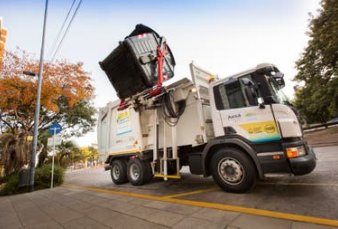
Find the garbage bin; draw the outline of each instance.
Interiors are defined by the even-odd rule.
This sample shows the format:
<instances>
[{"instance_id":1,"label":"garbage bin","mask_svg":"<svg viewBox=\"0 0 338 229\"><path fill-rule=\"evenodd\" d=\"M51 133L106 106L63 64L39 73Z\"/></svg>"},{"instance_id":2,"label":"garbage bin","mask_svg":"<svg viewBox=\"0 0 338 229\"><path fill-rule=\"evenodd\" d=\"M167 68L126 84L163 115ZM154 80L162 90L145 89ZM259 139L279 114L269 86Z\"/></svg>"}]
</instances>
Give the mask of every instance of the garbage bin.
<instances>
[{"instance_id":1,"label":"garbage bin","mask_svg":"<svg viewBox=\"0 0 338 229\"><path fill-rule=\"evenodd\" d=\"M27 168L23 168L25 169L21 169L19 172L19 188L29 186L29 169Z\"/></svg>"},{"instance_id":2,"label":"garbage bin","mask_svg":"<svg viewBox=\"0 0 338 229\"><path fill-rule=\"evenodd\" d=\"M132 33L123 40L103 61L99 62L101 67L105 72L116 91L120 99L126 98L152 87L157 83L158 77L156 56L157 54L157 48L162 38L154 31L148 27L139 24ZM163 74L166 80L174 77L174 70L175 62L174 57L169 47L167 45L168 51L165 55L163 66Z\"/></svg>"}]
</instances>

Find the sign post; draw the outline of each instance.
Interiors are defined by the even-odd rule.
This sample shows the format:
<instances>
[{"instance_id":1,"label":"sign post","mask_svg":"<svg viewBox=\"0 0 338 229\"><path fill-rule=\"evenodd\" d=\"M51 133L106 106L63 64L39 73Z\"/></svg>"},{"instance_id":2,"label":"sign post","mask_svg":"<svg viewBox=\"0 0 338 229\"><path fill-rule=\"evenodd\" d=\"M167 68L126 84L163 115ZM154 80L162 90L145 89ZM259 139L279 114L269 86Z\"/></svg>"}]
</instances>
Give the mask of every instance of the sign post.
<instances>
[{"instance_id":1,"label":"sign post","mask_svg":"<svg viewBox=\"0 0 338 229\"><path fill-rule=\"evenodd\" d=\"M53 146L52 163L51 180L51 190L53 187L54 171L54 164L55 148L56 142L55 140L56 134L60 133L62 129L61 125L57 123L53 123L49 128L49 130L48 128L49 133L53 135Z\"/></svg>"},{"instance_id":2,"label":"sign post","mask_svg":"<svg viewBox=\"0 0 338 229\"><path fill-rule=\"evenodd\" d=\"M53 150L52 161L52 165L51 180L51 190L53 187L54 171L54 165L55 149L55 142L56 128L54 128L53 141Z\"/></svg>"}]
</instances>

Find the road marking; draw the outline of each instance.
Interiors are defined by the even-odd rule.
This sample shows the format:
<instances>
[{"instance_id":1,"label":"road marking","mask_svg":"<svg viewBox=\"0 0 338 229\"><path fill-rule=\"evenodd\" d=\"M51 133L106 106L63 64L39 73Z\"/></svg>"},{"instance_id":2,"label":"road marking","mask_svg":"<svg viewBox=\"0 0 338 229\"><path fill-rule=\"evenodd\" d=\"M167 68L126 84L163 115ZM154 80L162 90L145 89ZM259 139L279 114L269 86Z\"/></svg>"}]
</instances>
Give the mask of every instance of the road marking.
<instances>
[{"instance_id":1,"label":"road marking","mask_svg":"<svg viewBox=\"0 0 338 229\"><path fill-rule=\"evenodd\" d=\"M214 209L227 211L231 211L248 214L275 218L287 220L299 221L301 222L319 224L330 226L338 226L338 221L334 220L316 217L300 215L280 212L260 209L250 208L231 205L222 204L199 201L195 201L178 199L169 199L171 203L176 203L201 207Z\"/></svg>"},{"instance_id":2,"label":"road marking","mask_svg":"<svg viewBox=\"0 0 338 229\"><path fill-rule=\"evenodd\" d=\"M203 193L210 192L218 190L221 190L218 188L208 188L210 189L205 189L199 190L188 192L181 193L170 195L165 196L161 196L161 197L166 198L175 198L185 196L199 194Z\"/></svg>"},{"instance_id":3,"label":"road marking","mask_svg":"<svg viewBox=\"0 0 338 229\"><path fill-rule=\"evenodd\" d=\"M83 186L71 185L67 184L63 184L62 186L68 188L72 188L85 190L97 192L112 194L120 195L130 197L146 199L152 200L156 200L160 201L165 198L160 196L144 194L130 192L118 191L110 189L104 189L92 187Z\"/></svg>"},{"instance_id":4,"label":"road marking","mask_svg":"<svg viewBox=\"0 0 338 229\"><path fill-rule=\"evenodd\" d=\"M338 186L338 183L296 183L280 182L263 182L258 184L263 185L276 185L293 186Z\"/></svg>"},{"instance_id":5,"label":"road marking","mask_svg":"<svg viewBox=\"0 0 338 229\"><path fill-rule=\"evenodd\" d=\"M201 201L197 201L181 199L171 198L160 196L127 192L104 189L92 187L83 187L85 186L68 185L66 184L62 187L79 189L97 192L104 193L114 194L119 195L130 197L139 198L150 200L155 200L164 202L180 204L193 206L214 209L226 211L230 211L248 214L281 219L288 220L310 223L325 225L330 226L338 226L338 220L334 220L330 219L308 216L286 213L268 210L258 209L238 206L207 202Z\"/></svg>"}]
</instances>

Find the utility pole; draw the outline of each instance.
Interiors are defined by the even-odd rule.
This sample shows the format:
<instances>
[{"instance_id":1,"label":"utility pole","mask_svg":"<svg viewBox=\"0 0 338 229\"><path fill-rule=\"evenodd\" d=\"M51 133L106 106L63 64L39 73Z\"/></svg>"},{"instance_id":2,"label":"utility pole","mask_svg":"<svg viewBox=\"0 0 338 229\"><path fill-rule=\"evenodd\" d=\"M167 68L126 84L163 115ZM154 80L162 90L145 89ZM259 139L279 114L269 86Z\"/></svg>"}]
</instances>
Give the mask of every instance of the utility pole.
<instances>
[{"instance_id":1,"label":"utility pole","mask_svg":"<svg viewBox=\"0 0 338 229\"><path fill-rule=\"evenodd\" d=\"M38 133L39 120L40 112L40 105L41 91L43 68L44 49L45 37L46 28L47 16L48 4L48 0L46 0L45 5L43 28L41 47L40 56L39 69L37 87L36 110L35 108L34 125L33 144L30 165L29 187L29 190L32 191L34 190L34 178L35 174L36 154L37 149Z\"/></svg>"}]
</instances>

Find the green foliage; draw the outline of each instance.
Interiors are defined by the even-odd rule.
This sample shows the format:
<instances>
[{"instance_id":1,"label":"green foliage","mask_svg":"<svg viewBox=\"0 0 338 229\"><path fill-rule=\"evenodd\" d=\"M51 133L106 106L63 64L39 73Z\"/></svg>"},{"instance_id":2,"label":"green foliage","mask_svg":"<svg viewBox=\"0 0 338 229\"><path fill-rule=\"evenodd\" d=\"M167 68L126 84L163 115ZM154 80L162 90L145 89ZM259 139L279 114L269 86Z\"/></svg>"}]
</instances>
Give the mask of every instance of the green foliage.
<instances>
[{"instance_id":1,"label":"green foliage","mask_svg":"<svg viewBox=\"0 0 338 229\"><path fill-rule=\"evenodd\" d=\"M46 164L42 166L35 169L35 190L39 189L50 188L51 180L51 171L52 167L50 164ZM14 173L4 178L5 183L3 187L0 191L0 196L3 195L9 195L21 193L22 193L28 190L25 188L19 188L19 173ZM54 168L54 187L62 184L64 180L64 170L61 166L55 165Z\"/></svg>"},{"instance_id":2,"label":"green foliage","mask_svg":"<svg viewBox=\"0 0 338 229\"><path fill-rule=\"evenodd\" d=\"M96 160L100 157L99 156L98 150L93 147L89 146L90 147L84 147L80 149L80 151L82 159Z\"/></svg>"},{"instance_id":3,"label":"green foliage","mask_svg":"<svg viewBox=\"0 0 338 229\"><path fill-rule=\"evenodd\" d=\"M305 86L297 91L296 95L295 104L302 116L306 119L308 123L321 122L325 122L334 117L338 114L338 29L338 1L334 0L322 0L318 18L312 18L310 25L310 31L308 34L310 38L308 45L300 59L295 63L298 70L295 80L299 82L304 82Z\"/></svg>"},{"instance_id":4,"label":"green foliage","mask_svg":"<svg viewBox=\"0 0 338 229\"><path fill-rule=\"evenodd\" d=\"M58 162L58 164L64 168L67 168L71 163L76 162L82 159L79 155L80 155L80 150L74 142L70 141L62 141L61 145L57 146L58 152L56 159Z\"/></svg>"},{"instance_id":5,"label":"green foliage","mask_svg":"<svg viewBox=\"0 0 338 229\"><path fill-rule=\"evenodd\" d=\"M5 183L4 187L0 190L0 196L3 195L9 195L18 193L19 187L19 175L18 173L14 173L6 177L5 178Z\"/></svg>"},{"instance_id":6,"label":"green foliage","mask_svg":"<svg viewBox=\"0 0 338 229\"><path fill-rule=\"evenodd\" d=\"M36 185L38 189L42 188L46 188L50 187L51 181L51 171L52 167L51 164L46 164L42 166L37 168L36 167L35 178L35 187ZM55 165L54 168L54 186L58 186L62 184L64 180L64 170L61 166L57 165Z\"/></svg>"},{"instance_id":7,"label":"green foliage","mask_svg":"<svg viewBox=\"0 0 338 229\"><path fill-rule=\"evenodd\" d=\"M70 135L75 136L80 136L90 131L95 124L96 120L94 117L96 110L88 101L82 101L78 103L73 107L66 112L65 113L64 117L64 121L67 125L72 130Z\"/></svg>"},{"instance_id":8,"label":"green foliage","mask_svg":"<svg viewBox=\"0 0 338 229\"><path fill-rule=\"evenodd\" d=\"M41 130L47 130L50 124L54 122L57 122L61 124L63 129L63 137L68 138L74 136L80 137L81 136L89 131L91 131L95 124L96 120L94 117L96 110L92 105L90 100L83 100L73 105L72 107L68 106L68 101L63 99L58 100L58 105L60 110L58 113L54 113L52 117L47 115L48 111L46 111L46 115L42 110L42 116L44 116L45 124L46 125L42 125Z\"/></svg>"}]
</instances>

